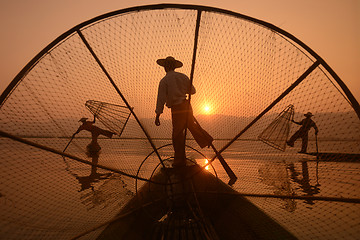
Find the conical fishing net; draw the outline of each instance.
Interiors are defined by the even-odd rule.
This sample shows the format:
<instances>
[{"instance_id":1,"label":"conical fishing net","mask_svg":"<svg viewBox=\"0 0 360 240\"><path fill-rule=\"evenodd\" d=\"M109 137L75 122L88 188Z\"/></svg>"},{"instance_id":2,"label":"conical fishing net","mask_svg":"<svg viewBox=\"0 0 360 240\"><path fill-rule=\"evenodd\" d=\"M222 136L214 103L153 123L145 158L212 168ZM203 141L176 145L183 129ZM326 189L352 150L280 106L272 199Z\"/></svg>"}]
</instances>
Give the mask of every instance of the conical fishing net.
<instances>
[{"instance_id":1,"label":"conical fishing net","mask_svg":"<svg viewBox=\"0 0 360 240\"><path fill-rule=\"evenodd\" d=\"M280 113L269 126L265 128L263 132L259 135L258 139L271 146L275 148L280 150L285 151L286 147L286 142L288 139L289 134L290 130L290 121L293 120L294 113L294 109L292 105L290 105Z\"/></svg>"},{"instance_id":2,"label":"conical fishing net","mask_svg":"<svg viewBox=\"0 0 360 240\"><path fill-rule=\"evenodd\" d=\"M107 129L121 137L121 135L130 117L131 111L125 106L121 106L103 102L93 100L89 100L84 104L94 116L95 118L100 119L101 123L105 125Z\"/></svg>"},{"instance_id":3,"label":"conical fishing net","mask_svg":"<svg viewBox=\"0 0 360 240\"><path fill-rule=\"evenodd\" d=\"M359 174L360 134L359 105L343 82L319 56L294 36L270 24L233 12L212 8L183 5L154 5L121 10L100 16L74 27L51 43L24 67L1 96L0 123L0 156L1 160L0 187L0 239L69 239L79 236L83 239L96 239L107 225L161 166L166 166L173 156L171 135L172 129L170 109L165 108L161 118L161 126L155 126L155 107L159 81L165 74L164 69L156 64L157 59L173 56L185 65L177 70L189 76L197 92L191 98L194 115L203 128L214 138L214 148L199 148L191 134L187 134L186 151L188 159L202 166L209 162L208 171L226 183L230 178L216 156L215 150L220 154L238 178L232 188L298 239L356 239L360 234L360 179ZM309 110L319 130L316 140L313 128L308 131L307 154L299 154L302 142L298 139L293 146L280 151L260 141L258 137L290 103L295 107L294 121L300 122ZM101 131L116 126L117 132L112 138L100 134L95 144L89 131L83 130L74 135L81 125L80 118L93 119L94 115L99 116L94 124ZM112 106L125 106L125 114L115 112L120 109L98 103L108 103ZM290 136L301 127L293 125ZM267 232L256 232L256 236L267 236Z\"/></svg>"}]
</instances>

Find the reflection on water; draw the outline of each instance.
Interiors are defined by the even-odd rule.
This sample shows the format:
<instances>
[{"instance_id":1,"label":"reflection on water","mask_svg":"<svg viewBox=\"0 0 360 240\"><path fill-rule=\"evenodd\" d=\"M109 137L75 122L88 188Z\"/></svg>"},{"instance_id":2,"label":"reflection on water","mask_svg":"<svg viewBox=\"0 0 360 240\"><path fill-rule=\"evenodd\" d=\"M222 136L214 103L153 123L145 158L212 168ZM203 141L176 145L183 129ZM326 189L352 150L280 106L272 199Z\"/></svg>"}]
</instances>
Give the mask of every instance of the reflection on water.
<instances>
[{"instance_id":1,"label":"reflection on water","mask_svg":"<svg viewBox=\"0 0 360 240\"><path fill-rule=\"evenodd\" d=\"M209 162L206 158L205 161L205 165L206 165L208 166L205 167L206 170L209 170L210 169L209 165L207 165L209 163Z\"/></svg>"},{"instance_id":2,"label":"reflection on water","mask_svg":"<svg viewBox=\"0 0 360 240\"><path fill-rule=\"evenodd\" d=\"M87 189L91 188L92 191L94 191L93 183L97 183L101 181L102 180L109 179L109 177L113 174L109 173L103 173L105 174L93 172L88 176L75 176L81 185L81 189L78 191L80 192Z\"/></svg>"},{"instance_id":3,"label":"reflection on water","mask_svg":"<svg viewBox=\"0 0 360 240\"><path fill-rule=\"evenodd\" d=\"M287 167L290 171L291 175L290 175L293 182L298 183L303 192L306 193L306 196L313 196L319 193L320 193L320 187L319 189L320 184L318 184L318 179L316 180L317 184L313 185L310 184L310 180L308 166L307 161L302 161L301 164L302 168L301 172L301 176L300 178L300 174L295 168L295 167L294 163L289 163ZM314 201L310 200L306 199L305 202L306 203L311 205L315 205Z\"/></svg>"},{"instance_id":4,"label":"reflection on water","mask_svg":"<svg viewBox=\"0 0 360 240\"><path fill-rule=\"evenodd\" d=\"M105 131L92 125L92 122L86 122L91 124L91 128L81 128L85 125L85 119L82 125L77 132L81 129L86 129L92 133L92 142L86 146L86 156L91 159L92 166L85 165L85 167L91 168L89 175L86 175L75 173L72 169L65 156L62 157L66 165L65 169L69 174L77 179L80 184L80 190L77 192L82 192L80 197L81 203L85 205L88 210L102 205L104 209L108 205L113 203L119 199L128 199L129 196L133 196L133 193L126 188L127 186L119 174L115 174L111 172L99 173L96 165L98 164L101 153L101 148L97 140L100 131L103 135ZM65 151L73 139L71 139L64 151ZM121 198L117 198L119 194L122 194ZM111 136L114 133L108 132ZM94 185L98 185L98 188Z\"/></svg>"},{"instance_id":5,"label":"reflection on water","mask_svg":"<svg viewBox=\"0 0 360 240\"><path fill-rule=\"evenodd\" d=\"M304 159L301 163L301 169L297 168L294 163L285 163L285 161L281 163L266 163L260 166L258 171L261 178L262 183L272 187L274 195L284 195L289 196L293 195L298 194L299 190L307 196L313 196L320 193L320 190L318 180L318 175L312 177L316 179L316 184L312 185L309 173L308 162ZM295 211L296 207L296 203L294 199L283 199L284 203L283 208L290 212ZM312 199L307 199L303 202L310 205L314 205L315 203Z\"/></svg>"},{"instance_id":6,"label":"reflection on water","mask_svg":"<svg viewBox=\"0 0 360 240\"><path fill-rule=\"evenodd\" d=\"M212 163L209 159L205 158L199 158L201 159L196 159L196 163L215 176L217 176L217 170L219 170L214 167L214 160Z\"/></svg>"},{"instance_id":7,"label":"reflection on water","mask_svg":"<svg viewBox=\"0 0 360 240\"><path fill-rule=\"evenodd\" d=\"M274 165L275 164L265 163L259 167L258 171L261 178L262 183L272 187L274 195L292 195L295 193L291 185L286 168L286 165L283 163ZM296 207L296 201L293 199L282 199L283 203L283 208L288 211L291 212L295 211Z\"/></svg>"},{"instance_id":8,"label":"reflection on water","mask_svg":"<svg viewBox=\"0 0 360 240\"><path fill-rule=\"evenodd\" d=\"M127 189L127 185L122 179L121 175L110 172L100 173L96 166L84 166L92 169L89 175L82 175L84 171L81 170L82 174L74 172L71 168L69 164L65 169L68 173L76 179L80 185L80 189L77 191L81 193L80 197L81 203L87 207L87 211L97 206L102 206L104 209L107 205L111 204L119 199L120 194L122 199L127 199L133 196L133 192Z\"/></svg>"},{"instance_id":9,"label":"reflection on water","mask_svg":"<svg viewBox=\"0 0 360 240\"><path fill-rule=\"evenodd\" d=\"M98 206L105 208L109 205L116 203L120 205L124 204L129 199L135 194L127 189L127 184L122 180L120 175L116 174L111 174L107 173L103 179L98 179L97 182L103 181L96 190L92 185L91 190L82 192L80 197L81 201L87 208L89 210ZM84 182L82 182L78 179L82 187L83 187ZM123 201L119 202L120 199L123 199ZM86 182L87 185L90 182Z\"/></svg>"}]
</instances>

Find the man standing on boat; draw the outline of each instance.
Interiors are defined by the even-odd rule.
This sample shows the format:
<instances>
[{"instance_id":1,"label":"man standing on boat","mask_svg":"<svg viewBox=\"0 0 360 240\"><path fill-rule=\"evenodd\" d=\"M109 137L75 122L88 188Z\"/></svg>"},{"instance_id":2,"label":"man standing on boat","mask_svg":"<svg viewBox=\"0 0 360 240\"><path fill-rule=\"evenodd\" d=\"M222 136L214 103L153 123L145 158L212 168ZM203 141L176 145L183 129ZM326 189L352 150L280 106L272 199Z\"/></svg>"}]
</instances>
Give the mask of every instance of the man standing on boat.
<instances>
[{"instance_id":1,"label":"man standing on boat","mask_svg":"<svg viewBox=\"0 0 360 240\"><path fill-rule=\"evenodd\" d=\"M307 118L304 118L302 121L298 122L297 122L293 120L291 121L299 125L301 125L300 129L296 132L293 135L287 142L287 145L291 147L294 147L294 143L298 138L302 138L302 146L301 151L298 152L301 153L305 153L307 152L308 140L308 133L311 128L315 128L315 132L316 136L318 133L318 129L315 123L311 118L313 116L311 112L309 112L303 115Z\"/></svg>"},{"instance_id":2,"label":"man standing on boat","mask_svg":"<svg viewBox=\"0 0 360 240\"><path fill-rule=\"evenodd\" d=\"M185 141L185 130L188 128L198 144L202 147L209 146L212 144L213 139L206 131L202 129L193 117L192 109L190 103L187 99L187 94L195 94L196 90L191 84L190 79L184 74L174 70L183 66L183 63L170 56L164 59L158 59L156 63L165 68L166 75L161 80L159 84L157 99L156 110L155 109L156 114L155 125L160 127L160 115L163 113L164 105L171 109L172 119L172 142L175 154L174 155L174 167L182 166L186 166Z\"/></svg>"}]
</instances>

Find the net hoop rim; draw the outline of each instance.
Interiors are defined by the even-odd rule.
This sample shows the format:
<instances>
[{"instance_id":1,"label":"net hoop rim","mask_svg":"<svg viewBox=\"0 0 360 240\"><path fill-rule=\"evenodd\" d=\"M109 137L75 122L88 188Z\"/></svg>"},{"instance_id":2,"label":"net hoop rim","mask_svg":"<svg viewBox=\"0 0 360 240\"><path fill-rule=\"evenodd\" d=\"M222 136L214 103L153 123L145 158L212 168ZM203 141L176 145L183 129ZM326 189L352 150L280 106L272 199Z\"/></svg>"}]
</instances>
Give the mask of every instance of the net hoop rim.
<instances>
[{"instance_id":1,"label":"net hoop rim","mask_svg":"<svg viewBox=\"0 0 360 240\"><path fill-rule=\"evenodd\" d=\"M85 28L96 22L119 15L127 13L138 12L152 10L176 9L189 10L194 10L200 12L204 11L217 13L231 16L249 21L270 29L288 38L300 46L319 62L326 69L339 85L344 92L360 121L360 105L346 85L329 65L314 51L310 47L288 32L270 23L242 14L228 10L219 8L199 5L183 4L154 4L152 5L144 5L117 10L103 14L81 23L62 34L50 43L26 64L24 68L17 74L0 96L0 109L6 100L11 94L19 83L36 64L44 56L59 43L81 29Z\"/></svg>"}]
</instances>

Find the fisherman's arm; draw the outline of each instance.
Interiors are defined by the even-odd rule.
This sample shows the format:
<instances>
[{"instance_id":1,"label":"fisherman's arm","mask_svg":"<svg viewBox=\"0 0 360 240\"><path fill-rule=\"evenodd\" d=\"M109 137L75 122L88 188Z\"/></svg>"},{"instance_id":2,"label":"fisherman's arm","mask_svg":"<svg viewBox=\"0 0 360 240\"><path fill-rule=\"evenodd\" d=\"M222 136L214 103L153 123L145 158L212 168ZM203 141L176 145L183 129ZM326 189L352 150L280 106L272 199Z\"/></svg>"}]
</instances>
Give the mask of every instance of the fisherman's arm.
<instances>
[{"instance_id":1,"label":"fisherman's arm","mask_svg":"<svg viewBox=\"0 0 360 240\"><path fill-rule=\"evenodd\" d=\"M155 123L156 126L160 126L160 114L156 114Z\"/></svg>"},{"instance_id":2,"label":"fisherman's arm","mask_svg":"<svg viewBox=\"0 0 360 240\"><path fill-rule=\"evenodd\" d=\"M156 108L155 113L156 111L155 125L158 126L160 125L160 116L163 112L164 107L166 100L166 86L164 82L160 81L157 98Z\"/></svg>"},{"instance_id":3,"label":"fisherman's arm","mask_svg":"<svg viewBox=\"0 0 360 240\"><path fill-rule=\"evenodd\" d=\"M196 93L196 90L194 86L192 85L191 89L191 93L192 95Z\"/></svg>"},{"instance_id":4,"label":"fisherman's arm","mask_svg":"<svg viewBox=\"0 0 360 240\"><path fill-rule=\"evenodd\" d=\"M74 136L84 129L82 124L73 135Z\"/></svg>"},{"instance_id":5,"label":"fisherman's arm","mask_svg":"<svg viewBox=\"0 0 360 240\"><path fill-rule=\"evenodd\" d=\"M314 121L313 123L313 127L315 130L315 134L317 135L319 131L318 132L318 128L316 124L315 123Z\"/></svg>"},{"instance_id":6,"label":"fisherman's arm","mask_svg":"<svg viewBox=\"0 0 360 240\"><path fill-rule=\"evenodd\" d=\"M196 93L196 89L195 89L194 85L191 85L191 91L189 92L188 90L187 93L192 95ZM191 83L190 79L188 79L188 83L187 86L188 88Z\"/></svg>"},{"instance_id":7,"label":"fisherman's arm","mask_svg":"<svg viewBox=\"0 0 360 240\"><path fill-rule=\"evenodd\" d=\"M292 119L291 121L296 124L298 125L302 125L302 122L304 121L298 122L296 122L296 121Z\"/></svg>"}]
</instances>

